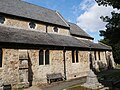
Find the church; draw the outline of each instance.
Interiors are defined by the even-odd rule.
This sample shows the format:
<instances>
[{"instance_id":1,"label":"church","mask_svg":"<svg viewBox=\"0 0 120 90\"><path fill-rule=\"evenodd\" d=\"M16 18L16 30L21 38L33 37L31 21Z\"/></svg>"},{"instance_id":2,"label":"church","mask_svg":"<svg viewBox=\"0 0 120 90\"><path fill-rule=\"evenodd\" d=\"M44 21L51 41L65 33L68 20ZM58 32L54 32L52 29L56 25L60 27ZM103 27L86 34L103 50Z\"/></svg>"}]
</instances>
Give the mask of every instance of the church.
<instances>
[{"instance_id":1,"label":"church","mask_svg":"<svg viewBox=\"0 0 120 90\"><path fill-rule=\"evenodd\" d=\"M48 83L48 79L49 80L46 75L59 74L63 76L64 80L69 80L87 76L87 74L90 69L90 64L91 62L93 68L98 72L108 69L109 67L113 68L114 66L114 61L112 53L112 48L102 43L95 43L93 42L94 38L89 35L83 30L80 27L73 23L66 21L62 15L57 11L52 10L42 7L38 6L19 0L0 0L0 88L4 85L10 85L13 87L18 87L21 85L25 86L30 86L44 83Z\"/></svg>"}]
</instances>

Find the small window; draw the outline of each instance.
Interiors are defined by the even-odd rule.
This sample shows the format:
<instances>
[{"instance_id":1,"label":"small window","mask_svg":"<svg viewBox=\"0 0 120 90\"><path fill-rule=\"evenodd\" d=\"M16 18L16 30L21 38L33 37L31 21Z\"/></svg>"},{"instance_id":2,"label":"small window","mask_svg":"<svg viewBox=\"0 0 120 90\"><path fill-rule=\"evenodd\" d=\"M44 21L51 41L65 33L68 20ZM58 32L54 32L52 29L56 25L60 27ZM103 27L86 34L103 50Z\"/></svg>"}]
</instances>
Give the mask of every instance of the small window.
<instances>
[{"instance_id":1,"label":"small window","mask_svg":"<svg viewBox=\"0 0 120 90\"><path fill-rule=\"evenodd\" d=\"M100 56L100 52L99 50L98 55L99 60L101 60Z\"/></svg>"},{"instance_id":2,"label":"small window","mask_svg":"<svg viewBox=\"0 0 120 90\"><path fill-rule=\"evenodd\" d=\"M76 61L78 64L78 50L76 50Z\"/></svg>"},{"instance_id":3,"label":"small window","mask_svg":"<svg viewBox=\"0 0 120 90\"><path fill-rule=\"evenodd\" d=\"M45 65L49 64L49 50L46 50L45 53Z\"/></svg>"},{"instance_id":4,"label":"small window","mask_svg":"<svg viewBox=\"0 0 120 90\"><path fill-rule=\"evenodd\" d=\"M97 59L96 56L96 51L94 51L94 55L95 61Z\"/></svg>"},{"instance_id":5,"label":"small window","mask_svg":"<svg viewBox=\"0 0 120 90\"><path fill-rule=\"evenodd\" d=\"M0 67L2 67L2 49L0 49Z\"/></svg>"},{"instance_id":6,"label":"small window","mask_svg":"<svg viewBox=\"0 0 120 90\"><path fill-rule=\"evenodd\" d=\"M5 20L6 19L2 16L0 16L0 24L4 24Z\"/></svg>"},{"instance_id":7,"label":"small window","mask_svg":"<svg viewBox=\"0 0 120 90\"><path fill-rule=\"evenodd\" d=\"M45 51L41 50L39 52L39 65L43 65L44 63L44 52Z\"/></svg>"},{"instance_id":8,"label":"small window","mask_svg":"<svg viewBox=\"0 0 120 90\"><path fill-rule=\"evenodd\" d=\"M75 63L75 59L74 52L76 51L72 50L72 63Z\"/></svg>"},{"instance_id":9,"label":"small window","mask_svg":"<svg viewBox=\"0 0 120 90\"><path fill-rule=\"evenodd\" d=\"M56 27L53 28L54 32L58 32L58 27L54 26Z\"/></svg>"},{"instance_id":10,"label":"small window","mask_svg":"<svg viewBox=\"0 0 120 90\"><path fill-rule=\"evenodd\" d=\"M36 25L35 22L30 22L29 25L31 29L35 29Z\"/></svg>"}]
</instances>

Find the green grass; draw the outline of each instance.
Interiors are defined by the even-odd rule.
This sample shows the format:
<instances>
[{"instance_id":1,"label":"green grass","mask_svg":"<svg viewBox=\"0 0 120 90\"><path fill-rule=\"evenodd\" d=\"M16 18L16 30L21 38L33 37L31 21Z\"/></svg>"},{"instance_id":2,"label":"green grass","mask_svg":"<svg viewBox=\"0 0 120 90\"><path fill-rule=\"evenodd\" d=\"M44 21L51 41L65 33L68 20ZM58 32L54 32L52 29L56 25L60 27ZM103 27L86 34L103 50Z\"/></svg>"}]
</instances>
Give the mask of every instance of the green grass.
<instances>
[{"instance_id":1,"label":"green grass","mask_svg":"<svg viewBox=\"0 0 120 90\"><path fill-rule=\"evenodd\" d=\"M120 69L120 65L116 65L115 67L116 69Z\"/></svg>"},{"instance_id":2,"label":"green grass","mask_svg":"<svg viewBox=\"0 0 120 90\"><path fill-rule=\"evenodd\" d=\"M111 80L116 78L120 78L120 72L113 72L113 73L105 75L102 75L98 77L98 80L103 81L104 80L108 80L106 79L110 80L111 78Z\"/></svg>"},{"instance_id":3,"label":"green grass","mask_svg":"<svg viewBox=\"0 0 120 90\"><path fill-rule=\"evenodd\" d=\"M69 88L63 88L59 90L68 90L70 88L80 87L82 83L83 85L83 83L82 81L81 83L75 84L71 86L67 87Z\"/></svg>"},{"instance_id":4,"label":"green grass","mask_svg":"<svg viewBox=\"0 0 120 90\"><path fill-rule=\"evenodd\" d=\"M113 72L115 73L111 73L111 74L107 76L112 77L114 78L115 77L120 77L120 72Z\"/></svg>"}]
</instances>

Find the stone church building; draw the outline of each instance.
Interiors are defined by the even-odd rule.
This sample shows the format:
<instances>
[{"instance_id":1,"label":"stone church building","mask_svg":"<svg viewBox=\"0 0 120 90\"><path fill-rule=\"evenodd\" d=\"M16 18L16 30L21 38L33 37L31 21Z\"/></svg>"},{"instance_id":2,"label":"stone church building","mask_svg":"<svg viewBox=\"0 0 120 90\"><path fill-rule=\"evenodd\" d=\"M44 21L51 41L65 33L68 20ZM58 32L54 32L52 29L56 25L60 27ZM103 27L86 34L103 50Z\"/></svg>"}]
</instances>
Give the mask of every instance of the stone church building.
<instances>
[{"instance_id":1,"label":"stone church building","mask_svg":"<svg viewBox=\"0 0 120 90\"><path fill-rule=\"evenodd\" d=\"M0 86L5 85L12 85L13 87L21 85L35 85L41 83L47 83L47 79L46 75L48 74L61 73L65 80L69 80L81 77L87 76L87 72L89 71L90 67L90 61L91 63L93 68L97 71L99 71L110 68L110 67L114 67L114 63L112 53L112 48L109 46L105 45L101 43L94 43L93 40L94 38L90 36L83 30L80 27L73 23L67 22L62 16L59 12L48 9L38 6L19 0L0 0Z\"/></svg>"}]
</instances>

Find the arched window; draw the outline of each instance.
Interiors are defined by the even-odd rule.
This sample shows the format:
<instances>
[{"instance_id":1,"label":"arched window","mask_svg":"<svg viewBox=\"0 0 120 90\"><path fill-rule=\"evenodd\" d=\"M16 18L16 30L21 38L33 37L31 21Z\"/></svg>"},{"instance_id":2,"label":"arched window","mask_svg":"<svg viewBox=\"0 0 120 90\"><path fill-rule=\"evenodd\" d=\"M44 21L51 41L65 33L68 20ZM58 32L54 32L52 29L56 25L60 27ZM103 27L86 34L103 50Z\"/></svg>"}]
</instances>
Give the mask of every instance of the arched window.
<instances>
[{"instance_id":1,"label":"arched window","mask_svg":"<svg viewBox=\"0 0 120 90\"><path fill-rule=\"evenodd\" d=\"M5 20L5 17L1 16L0 17L0 24L4 24Z\"/></svg>"},{"instance_id":2,"label":"arched window","mask_svg":"<svg viewBox=\"0 0 120 90\"><path fill-rule=\"evenodd\" d=\"M44 52L45 51L41 50L39 52L39 65L43 65L44 63Z\"/></svg>"},{"instance_id":3,"label":"arched window","mask_svg":"<svg viewBox=\"0 0 120 90\"><path fill-rule=\"evenodd\" d=\"M97 60L96 53L96 51L94 51L94 56L95 60Z\"/></svg>"},{"instance_id":4,"label":"arched window","mask_svg":"<svg viewBox=\"0 0 120 90\"><path fill-rule=\"evenodd\" d=\"M2 67L2 49L0 47L0 67Z\"/></svg>"},{"instance_id":5,"label":"arched window","mask_svg":"<svg viewBox=\"0 0 120 90\"><path fill-rule=\"evenodd\" d=\"M35 29L36 26L35 21L34 23L33 21L29 23L29 25L31 29Z\"/></svg>"},{"instance_id":6,"label":"arched window","mask_svg":"<svg viewBox=\"0 0 120 90\"><path fill-rule=\"evenodd\" d=\"M49 50L46 50L45 53L45 65L49 64Z\"/></svg>"},{"instance_id":7,"label":"arched window","mask_svg":"<svg viewBox=\"0 0 120 90\"><path fill-rule=\"evenodd\" d=\"M75 63L75 58L74 54L75 50L72 50L72 63Z\"/></svg>"},{"instance_id":8,"label":"arched window","mask_svg":"<svg viewBox=\"0 0 120 90\"><path fill-rule=\"evenodd\" d=\"M79 62L78 57L78 50L76 50L76 62Z\"/></svg>"}]
</instances>

